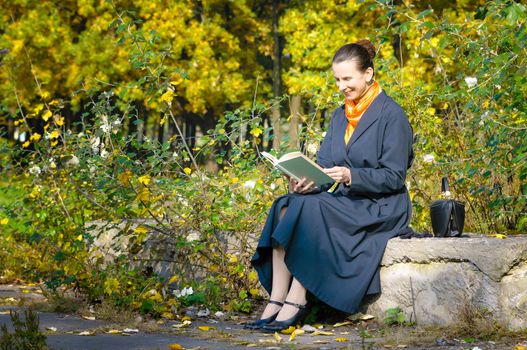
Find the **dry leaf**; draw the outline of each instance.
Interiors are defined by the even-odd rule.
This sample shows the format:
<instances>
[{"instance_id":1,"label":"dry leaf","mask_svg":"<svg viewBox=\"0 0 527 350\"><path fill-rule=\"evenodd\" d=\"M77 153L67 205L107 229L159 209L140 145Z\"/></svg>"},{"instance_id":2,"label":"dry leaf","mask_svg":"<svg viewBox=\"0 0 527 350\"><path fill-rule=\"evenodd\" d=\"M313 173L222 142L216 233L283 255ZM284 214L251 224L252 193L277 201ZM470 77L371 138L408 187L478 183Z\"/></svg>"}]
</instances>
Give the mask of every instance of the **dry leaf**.
<instances>
[{"instance_id":1,"label":"dry leaf","mask_svg":"<svg viewBox=\"0 0 527 350\"><path fill-rule=\"evenodd\" d=\"M292 334L295 330L296 328L294 326L290 326L286 329L281 331L282 334Z\"/></svg>"},{"instance_id":2,"label":"dry leaf","mask_svg":"<svg viewBox=\"0 0 527 350\"><path fill-rule=\"evenodd\" d=\"M94 316L89 316L81 315L81 319L82 317L83 319L92 321L96 319Z\"/></svg>"},{"instance_id":3,"label":"dry leaf","mask_svg":"<svg viewBox=\"0 0 527 350\"><path fill-rule=\"evenodd\" d=\"M503 239L507 238L507 236L503 234L493 234L495 235L491 235L499 239Z\"/></svg>"},{"instance_id":4,"label":"dry leaf","mask_svg":"<svg viewBox=\"0 0 527 350\"><path fill-rule=\"evenodd\" d=\"M329 342L325 340L316 340L312 343L317 344L326 344Z\"/></svg>"},{"instance_id":5,"label":"dry leaf","mask_svg":"<svg viewBox=\"0 0 527 350\"><path fill-rule=\"evenodd\" d=\"M51 332L56 332L57 330L57 328L55 327L46 327L46 330L53 331Z\"/></svg>"},{"instance_id":6,"label":"dry leaf","mask_svg":"<svg viewBox=\"0 0 527 350\"><path fill-rule=\"evenodd\" d=\"M137 333L140 331L137 329L126 328L122 331L125 333Z\"/></svg>"},{"instance_id":7,"label":"dry leaf","mask_svg":"<svg viewBox=\"0 0 527 350\"><path fill-rule=\"evenodd\" d=\"M184 348L183 346L177 343L172 343L174 344L169 344L168 347L170 350L183 350Z\"/></svg>"},{"instance_id":8,"label":"dry leaf","mask_svg":"<svg viewBox=\"0 0 527 350\"><path fill-rule=\"evenodd\" d=\"M345 342L349 341L349 339L345 337L338 337L334 340L337 342Z\"/></svg>"},{"instance_id":9,"label":"dry leaf","mask_svg":"<svg viewBox=\"0 0 527 350\"><path fill-rule=\"evenodd\" d=\"M348 331L344 331L346 332L340 332L339 334L343 335L347 335L351 333Z\"/></svg>"},{"instance_id":10,"label":"dry leaf","mask_svg":"<svg viewBox=\"0 0 527 350\"><path fill-rule=\"evenodd\" d=\"M92 336L95 334L93 333L88 331L84 331L78 334L80 336Z\"/></svg>"},{"instance_id":11,"label":"dry leaf","mask_svg":"<svg viewBox=\"0 0 527 350\"><path fill-rule=\"evenodd\" d=\"M328 331L321 331L317 330L311 334L314 336L318 335L333 336L334 334L335 333Z\"/></svg>"},{"instance_id":12,"label":"dry leaf","mask_svg":"<svg viewBox=\"0 0 527 350\"><path fill-rule=\"evenodd\" d=\"M368 314L364 314L366 315L362 315L360 318L360 320L367 321L367 320L371 320L375 318L375 316Z\"/></svg>"},{"instance_id":13,"label":"dry leaf","mask_svg":"<svg viewBox=\"0 0 527 350\"><path fill-rule=\"evenodd\" d=\"M121 334L121 331L119 330L112 329L107 332L109 334Z\"/></svg>"},{"instance_id":14,"label":"dry leaf","mask_svg":"<svg viewBox=\"0 0 527 350\"><path fill-rule=\"evenodd\" d=\"M276 331L273 336L274 338L278 343L282 341L282 339L278 333Z\"/></svg>"},{"instance_id":15,"label":"dry leaf","mask_svg":"<svg viewBox=\"0 0 527 350\"><path fill-rule=\"evenodd\" d=\"M216 327L206 326L199 326L198 329L202 331L208 331L215 328Z\"/></svg>"},{"instance_id":16,"label":"dry leaf","mask_svg":"<svg viewBox=\"0 0 527 350\"><path fill-rule=\"evenodd\" d=\"M340 322L333 325L333 327L336 327L334 328L339 327L349 325L353 323L354 322L348 321L343 321L345 322Z\"/></svg>"},{"instance_id":17,"label":"dry leaf","mask_svg":"<svg viewBox=\"0 0 527 350\"><path fill-rule=\"evenodd\" d=\"M300 334L304 334L306 332L303 330L299 329L295 329L290 336L289 341L293 341L296 337L296 336Z\"/></svg>"},{"instance_id":18,"label":"dry leaf","mask_svg":"<svg viewBox=\"0 0 527 350\"><path fill-rule=\"evenodd\" d=\"M0 311L0 315L6 315L10 314L10 310L6 310L4 311Z\"/></svg>"},{"instance_id":19,"label":"dry leaf","mask_svg":"<svg viewBox=\"0 0 527 350\"><path fill-rule=\"evenodd\" d=\"M519 344L515 346L513 350L527 350L527 347L524 345Z\"/></svg>"},{"instance_id":20,"label":"dry leaf","mask_svg":"<svg viewBox=\"0 0 527 350\"><path fill-rule=\"evenodd\" d=\"M405 344L400 344L396 346L398 347L396 348L405 348L409 346Z\"/></svg>"},{"instance_id":21,"label":"dry leaf","mask_svg":"<svg viewBox=\"0 0 527 350\"><path fill-rule=\"evenodd\" d=\"M246 345L248 346L246 347L256 347L259 345L255 343L251 343Z\"/></svg>"},{"instance_id":22,"label":"dry leaf","mask_svg":"<svg viewBox=\"0 0 527 350\"><path fill-rule=\"evenodd\" d=\"M175 328L181 328L186 327L192 323L190 320L186 320L181 323L177 324L173 324L172 327Z\"/></svg>"},{"instance_id":23,"label":"dry leaf","mask_svg":"<svg viewBox=\"0 0 527 350\"><path fill-rule=\"evenodd\" d=\"M191 319L192 318L188 316L184 316L182 319L182 321L188 321L186 320L190 321Z\"/></svg>"},{"instance_id":24,"label":"dry leaf","mask_svg":"<svg viewBox=\"0 0 527 350\"><path fill-rule=\"evenodd\" d=\"M306 332L311 333L317 330L316 329L316 328L308 324L306 324L300 328Z\"/></svg>"}]
</instances>

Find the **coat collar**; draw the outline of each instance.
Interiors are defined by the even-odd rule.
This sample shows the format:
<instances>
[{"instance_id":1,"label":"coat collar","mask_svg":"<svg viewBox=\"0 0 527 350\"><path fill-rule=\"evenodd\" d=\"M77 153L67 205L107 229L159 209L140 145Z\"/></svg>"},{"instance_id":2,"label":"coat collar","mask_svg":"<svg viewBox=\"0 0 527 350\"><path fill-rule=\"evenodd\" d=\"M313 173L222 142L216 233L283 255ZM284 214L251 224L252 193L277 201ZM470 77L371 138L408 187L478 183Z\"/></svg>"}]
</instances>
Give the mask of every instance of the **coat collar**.
<instances>
[{"instance_id":1,"label":"coat collar","mask_svg":"<svg viewBox=\"0 0 527 350\"><path fill-rule=\"evenodd\" d=\"M384 89L375 99L367 109L364 113L360 120L349 141L346 146L348 150L355 141L378 119L381 113L382 107L387 97L386 92L385 94Z\"/></svg>"}]
</instances>

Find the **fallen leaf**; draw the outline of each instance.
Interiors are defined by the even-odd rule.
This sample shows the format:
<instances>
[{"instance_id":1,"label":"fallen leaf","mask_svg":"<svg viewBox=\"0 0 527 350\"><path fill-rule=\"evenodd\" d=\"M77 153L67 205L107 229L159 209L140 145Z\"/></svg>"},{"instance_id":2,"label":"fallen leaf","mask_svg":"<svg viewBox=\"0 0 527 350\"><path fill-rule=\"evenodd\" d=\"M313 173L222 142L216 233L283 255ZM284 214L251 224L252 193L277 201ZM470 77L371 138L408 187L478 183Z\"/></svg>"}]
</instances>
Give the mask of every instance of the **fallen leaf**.
<instances>
[{"instance_id":1,"label":"fallen leaf","mask_svg":"<svg viewBox=\"0 0 527 350\"><path fill-rule=\"evenodd\" d=\"M314 336L318 335L333 336L334 334L335 333L328 331L321 331L317 330L311 334Z\"/></svg>"},{"instance_id":2,"label":"fallen leaf","mask_svg":"<svg viewBox=\"0 0 527 350\"><path fill-rule=\"evenodd\" d=\"M55 327L46 327L46 330L53 331L51 332L56 332L57 330L57 328Z\"/></svg>"},{"instance_id":3,"label":"fallen leaf","mask_svg":"<svg viewBox=\"0 0 527 350\"><path fill-rule=\"evenodd\" d=\"M224 315L224 313L220 311L218 311L213 314L217 317L223 317Z\"/></svg>"},{"instance_id":4,"label":"fallen leaf","mask_svg":"<svg viewBox=\"0 0 527 350\"><path fill-rule=\"evenodd\" d=\"M109 334L119 334L123 333L119 330L112 329L107 332Z\"/></svg>"},{"instance_id":5,"label":"fallen leaf","mask_svg":"<svg viewBox=\"0 0 527 350\"><path fill-rule=\"evenodd\" d=\"M347 331L343 332L338 333L342 335L347 335L351 333Z\"/></svg>"},{"instance_id":6,"label":"fallen leaf","mask_svg":"<svg viewBox=\"0 0 527 350\"><path fill-rule=\"evenodd\" d=\"M278 333L276 331L273 336L274 338L278 343L282 341L282 339Z\"/></svg>"},{"instance_id":7,"label":"fallen leaf","mask_svg":"<svg viewBox=\"0 0 527 350\"><path fill-rule=\"evenodd\" d=\"M345 342L349 341L349 339L345 337L338 337L334 340L337 342Z\"/></svg>"},{"instance_id":8,"label":"fallen leaf","mask_svg":"<svg viewBox=\"0 0 527 350\"><path fill-rule=\"evenodd\" d=\"M10 310L6 310L4 311L0 311L0 315L6 315L10 314Z\"/></svg>"},{"instance_id":9,"label":"fallen leaf","mask_svg":"<svg viewBox=\"0 0 527 350\"><path fill-rule=\"evenodd\" d=\"M282 334L292 334L295 330L296 328L293 326L289 326L288 328L281 331Z\"/></svg>"},{"instance_id":10,"label":"fallen leaf","mask_svg":"<svg viewBox=\"0 0 527 350\"><path fill-rule=\"evenodd\" d=\"M168 347L170 350L183 350L184 348L183 346L177 343L172 343L174 344L169 344Z\"/></svg>"},{"instance_id":11,"label":"fallen leaf","mask_svg":"<svg viewBox=\"0 0 527 350\"><path fill-rule=\"evenodd\" d=\"M181 323L175 324L172 325L173 328L181 328L189 326L192 322L190 320L186 320Z\"/></svg>"},{"instance_id":12,"label":"fallen leaf","mask_svg":"<svg viewBox=\"0 0 527 350\"><path fill-rule=\"evenodd\" d=\"M374 316L369 314L365 314L361 316L360 319L361 320L365 321L374 319L376 317Z\"/></svg>"},{"instance_id":13,"label":"fallen leaf","mask_svg":"<svg viewBox=\"0 0 527 350\"><path fill-rule=\"evenodd\" d=\"M289 338L289 341L293 341L296 337L298 335L303 334L306 332L303 330L299 329L295 329L291 334Z\"/></svg>"},{"instance_id":14,"label":"fallen leaf","mask_svg":"<svg viewBox=\"0 0 527 350\"><path fill-rule=\"evenodd\" d=\"M84 331L78 334L80 336L92 336L95 334L93 333L88 331Z\"/></svg>"},{"instance_id":15,"label":"fallen leaf","mask_svg":"<svg viewBox=\"0 0 527 350\"><path fill-rule=\"evenodd\" d=\"M527 350L527 347L524 345L519 345L521 344L517 345L516 345L513 350Z\"/></svg>"},{"instance_id":16,"label":"fallen leaf","mask_svg":"<svg viewBox=\"0 0 527 350\"><path fill-rule=\"evenodd\" d=\"M188 321L186 320L190 321L191 319L192 318L188 316L184 316L182 319L182 321Z\"/></svg>"},{"instance_id":17,"label":"fallen leaf","mask_svg":"<svg viewBox=\"0 0 527 350\"><path fill-rule=\"evenodd\" d=\"M492 236L499 239L503 239L507 238L507 236L503 234L496 234L492 235Z\"/></svg>"},{"instance_id":18,"label":"fallen leaf","mask_svg":"<svg viewBox=\"0 0 527 350\"><path fill-rule=\"evenodd\" d=\"M137 333L140 331L137 329L125 328L123 331L123 333Z\"/></svg>"},{"instance_id":19,"label":"fallen leaf","mask_svg":"<svg viewBox=\"0 0 527 350\"><path fill-rule=\"evenodd\" d=\"M329 342L325 340L316 340L312 343L319 344L326 344Z\"/></svg>"},{"instance_id":20,"label":"fallen leaf","mask_svg":"<svg viewBox=\"0 0 527 350\"><path fill-rule=\"evenodd\" d=\"M22 293L26 293L24 294L30 293L30 290L26 289L22 289Z\"/></svg>"},{"instance_id":21,"label":"fallen leaf","mask_svg":"<svg viewBox=\"0 0 527 350\"><path fill-rule=\"evenodd\" d=\"M93 316L89 316L81 315L81 319L82 318L86 320L94 321L96 318Z\"/></svg>"},{"instance_id":22,"label":"fallen leaf","mask_svg":"<svg viewBox=\"0 0 527 350\"><path fill-rule=\"evenodd\" d=\"M349 321L346 321L342 322L336 323L332 326L336 328L337 327L339 327L349 325L353 323L354 322Z\"/></svg>"},{"instance_id":23,"label":"fallen leaf","mask_svg":"<svg viewBox=\"0 0 527 350\"><path fill-rule=\"evenodd\" d=\"M397 344L397 348L405 348L409 346L405 344L399 344L398 346ZM475 350L477 349L472 349ZM479 350L481 350L480 348Z\"/></svg>"},{"instance_id":24,"label":"fallen leaf","mask_svg":"<svg viewBox=\"0 0 527 350\"><path fill-rule=\"evenodd\" d=\"M255 343L251 343L246 345L248 346L246 347L256 347L259 345Z\"/></svg>"},{"instance_id":25,"label":"fallen leaf","mask_svg":"<svg viewBox=\"0 0 527 350\"><path fill-rule=\"evenodd\" d=\"M206 326L199 326L198 329L202 331L208 331L215 328L216 327Z\"/></svg>"}]
</instances>

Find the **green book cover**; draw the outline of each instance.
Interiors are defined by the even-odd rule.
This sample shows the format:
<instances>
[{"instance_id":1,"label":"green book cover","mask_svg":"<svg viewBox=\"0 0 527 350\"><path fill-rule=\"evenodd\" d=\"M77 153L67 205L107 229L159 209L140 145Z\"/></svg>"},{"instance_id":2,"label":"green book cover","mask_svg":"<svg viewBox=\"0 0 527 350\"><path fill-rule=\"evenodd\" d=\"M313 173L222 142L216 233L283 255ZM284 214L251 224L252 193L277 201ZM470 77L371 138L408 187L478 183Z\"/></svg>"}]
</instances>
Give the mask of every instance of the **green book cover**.
<instances>
[{"instance_id":1,"label":"green book cover","mask_svg":"<svg viewBox=\"0 0 527 350\"><path fill-rule=\"evenodd\" d=\"M325 174L320 166L304 155L300 152L292 152L284 155L278 159L267 152L261 152L262 156L271 161L276 168L298 181L303 178L307 178L307 183L314 181L315 186L319 187L326 184L333 183L335 182L329 175Z\"/></svg>"}]
</instances>

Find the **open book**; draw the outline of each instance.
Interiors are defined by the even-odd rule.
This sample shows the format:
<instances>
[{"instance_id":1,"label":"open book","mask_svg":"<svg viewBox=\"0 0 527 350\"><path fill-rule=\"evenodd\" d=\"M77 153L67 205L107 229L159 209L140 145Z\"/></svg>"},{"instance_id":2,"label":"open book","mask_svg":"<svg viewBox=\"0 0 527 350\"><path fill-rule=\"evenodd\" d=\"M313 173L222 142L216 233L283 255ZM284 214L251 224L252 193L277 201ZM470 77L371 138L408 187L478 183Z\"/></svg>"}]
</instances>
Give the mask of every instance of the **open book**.
<instances>
[{"instance_id":1,"label":"open book","mask_svg":"<svg viewBox=\"0 0 527 350\"><path fill-rule=\"evenodd\" d=\"M269 160L276 168L298 181L306 177L307 183L314 180L314 185L318 187L330 183L334 183L334 180L329 175L325 174L320 166L300 152L291 152L284 155L278 159L274 156L266 152L261 152L262 156Z\"/></svg>"}]
</instances>

